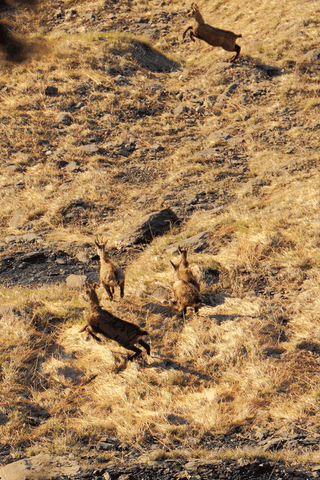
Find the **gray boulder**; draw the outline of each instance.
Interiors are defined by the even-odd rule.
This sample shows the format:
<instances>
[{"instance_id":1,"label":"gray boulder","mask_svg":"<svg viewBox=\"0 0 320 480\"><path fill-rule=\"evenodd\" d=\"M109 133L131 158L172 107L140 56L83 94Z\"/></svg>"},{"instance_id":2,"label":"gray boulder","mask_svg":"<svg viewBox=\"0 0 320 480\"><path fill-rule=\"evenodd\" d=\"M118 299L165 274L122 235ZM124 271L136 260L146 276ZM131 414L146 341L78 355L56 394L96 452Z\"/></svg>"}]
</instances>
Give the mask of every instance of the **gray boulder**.
<instances>
[{"instance_id":1,"label":"gray boulder","mask_svg":"<svg viewBox=\"0 0 320 480\"><path fill-rule=\"evenodd\" d=\"M40 454L33 457L26 458L7 465L0 469L0 476L1 480L42 480L57 479L63 476L69 476L78 474L80 472L81 468L75 460L71 460L64 456L54 457L49 454Z\"/></svg>"},{"instance_id":2,"label":"gray boulder","mask_svg":"<svg viewBox=\"0 0 320 480\"><path fill-rule=\"evenodd\" d=\"M154 237L162 235L174 225L180 223L179 219L173 211L169 208L163 210L151 213L144 216L129 228L127 232L119 239L117 243L119 247L127 247L135 245L150 243Z\"/></svg>"},{"instance_id":3,"label":"gray boulder","mask_svg":"<svg viewBox=\"0 0 320 480\"><path fill-rule=\"evenodd\" d=\"M200 252L204 250L208 247L208 242L207 244L206 238L210 235L211 231L205 231L197 234L184 240L181 240L175 244L168 247L167 252L170 254L174 254L178 252L178 246L185 248L188 247L190 251L197 252L195 253Z\"/></svg>"}]
</instances>

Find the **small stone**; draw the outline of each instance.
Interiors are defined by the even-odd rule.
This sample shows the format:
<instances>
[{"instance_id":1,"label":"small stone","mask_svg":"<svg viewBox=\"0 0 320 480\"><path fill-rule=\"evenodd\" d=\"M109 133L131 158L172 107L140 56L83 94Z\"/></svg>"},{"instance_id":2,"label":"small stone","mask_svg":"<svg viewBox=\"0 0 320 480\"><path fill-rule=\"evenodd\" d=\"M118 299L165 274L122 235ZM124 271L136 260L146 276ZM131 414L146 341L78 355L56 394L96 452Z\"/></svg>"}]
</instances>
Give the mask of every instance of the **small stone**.
<instances>
[{"instance_id":1,"label":"small stone","mask_svg":"<svg viewBox=\"0 0 320 480\"><path fill-rule=\"evenodd\" d=\"M27 242L33 242L37 241L39 242L43 241L43 238L40 236L34 233L27 233L23 235L22 234L22 239Z\"/></svg>"},{"instance_id":2,"label":"small stone","mask_svg":"<svg viewBox=\"0 0 320 480\"><path fill-rule=\"evenodd\" d=\"M4 241L7 243L21 243L22 239L22 237L21 236L9 235L5 237Z\"/></svg>"},{"instance_id":3,"label":"small stone","mask_svg":"<svg viewBox=\"0 0 320 480\"><path fill-rule=\"evenodd\" d=\"M73 288L79 288L83 287L87 279L87 276L83 275L79 275L71 274L66 279L66 283L68 287Z\"/></svg>"},{"instance_id":4,"label":"small stone","mask_svg":"<svg viewBox=\"0 0 320 480\"><path fill-rule=\"evenodd\" d=\"M15 311L16 310L12 307L6 306L2 307L0 307L0 317L10 315L8 316L14 315Z\"/></svg>"},{"instance_id":5,"label":"small stone","mask_svg":"<svg viewBox=\"0 0 320 480\"><path fill-rule=\"evenodd\" d=\"M179 106L175 108L173 112L176 115L180 115L184 113L188 113L189 112L189 108L186 106Z\"/></svg>"},{"instance_id":6,"label":"small stone","mask_svg":"<svg viewBox=\"0 0 320 480\"><path fill-rule=\"evenodd\" d=\"M96 446L96 449L99 451L108 451L115 450L116 448L114 444L103 442L98 442Z\"/></svg>"},{"instance_id":7,"label":"small stone","mask_svg":"<svg viewBox=\"0 0 320 480\"><path fill-rule=\"evenodd\" d=\"M81 251L76 254L76 257L78 261L84 263L88 263L89 259L86 253L86 252Z\"/></svg>"},{"instance_id":8,"label":"small stone","mask_svg":"<svg viewBox=\"0 0 320 480\"><path fill-rule=\"evenodd\" d=\"M152 146L151 149L153 151L157 153L158 152L164 151L166 149L160 144L156 144Z\"/></svg>"},{"instance_id":9,"label":"small stone","mask_svg":"<svg viewBox=\"0 0 320 480\"><path fill-rule=\"evenodd\" d=\"M50 480L57 479L67 476L73 476L77 474L82 470L75 460L71 460L64 456L55 457L49 454L38 454L38 455L11 463L0 469L0 478L7 480L29 480L33 479Z\"/></svg>"},{"instance_id":10,"label":"small stone","mask_svg":"<svg viewBox=\"0 0 320 480\"><path fill-rule=\"evenodd\" d=\"M320 48L315 49L311 50L310 51L306 53L305 58L308 62L312 63L316 63L320 62Z\"/></svg>"},{"instance_id":11,"label":"small stone","mask_svg":"<svg viewBox=\"0 0 320 480\"><path fill-rule=\"evenodd\" d=\"M58 124L61 123L64 125L68 126L72 124L73 120L72 120L71 116L64 112L60 112L56 117L56 121Z\"/></svg>"},{"instance_id":12,"label":"small stone","mask_svg":"<svg viewBox=\"0 0 320 480\"><path fill-rule=\"evenodd\" d=\"M83 151L84 149L85 153L91 154L95 153L99 151L99 148L97 144L96 143L92 143L83 146Z\"/></svg>"},{"instance_id":13,"label":"small stone","mask_svg":"<svg viewBox=\"0 0 320 480\"><path fill-rule=\"evenodd\" d=\"M87 12L84 14L84 18L87 20L91 20L89 21L95 20L95 14L92 12Z\"/></svg>"},{"instance_id":14,"label":"small stone","mask_svg":"<svg viewBox=\"0 0 320 480\"><path fill-rule=\"evenodd\" d=\"M71 173L78 171L79 171L79 163L75 161L71 161L65 168L65 170Z\"/></svg>"},{"instance_id":15,"label":"small stone","mask_svg":"<svg viewBox=\"0 0 320 480\"><path fill-rule=\"evenodd\" d=\"M282 438L272 438L274 439L267 440L259 444L263 445L263 450L265 451L269 451L278 450L282 448L284 441Z\"/></svg>"},{"instance_id":16,"label":"small stone","mask_svg":"<svg viewBox=\"0 0 320 480\"><path fill-rule=\"evenodd\" d=\"M17 211L18 212L14 212L12 219L10 221L9 225L11 229L15 230L19 228L21 226L23 217L23 212Z\"/></svg>"}]
</instances>

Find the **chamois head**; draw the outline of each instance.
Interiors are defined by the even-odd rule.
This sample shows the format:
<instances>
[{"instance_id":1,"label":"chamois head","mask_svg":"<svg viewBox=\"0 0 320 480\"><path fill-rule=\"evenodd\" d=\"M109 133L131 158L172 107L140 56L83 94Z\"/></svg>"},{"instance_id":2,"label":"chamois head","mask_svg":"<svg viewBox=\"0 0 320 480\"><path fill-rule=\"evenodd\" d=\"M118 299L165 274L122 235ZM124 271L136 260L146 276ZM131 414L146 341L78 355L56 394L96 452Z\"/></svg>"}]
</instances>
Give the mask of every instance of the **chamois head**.
<instances>
[{"instance_id":1,"label":"chamois head","mask_svg":"<svg viewBox=\"0 0 320 480\"><path fill-rule=\"evenodd\" d=\"M199 10L199 8L197 4L196 3L192 3L191 8L191 12L190 10L189 16L194 18L199 25L200 23L200 25L205 23L203 18Z\"/></svg>"},{"instance_id":2,"label":"chamois head","mask_svg":"<svg viewBox=\"0 0 320 480\"><path fill-rule=\"evenodd\" d=\"M98 235L95 240L96 250L101 260L105 260L106 261L108 260L108 256L105 251L105 249L107 242L104 242L103 237Z\"/></svg>"},{"instance_id":3,"label":"chamois head","mask_svg":"<svg viewBox=\"0 0 320 480\"><path fill-rule=\"evenodd\" d=\"M104 250L105 244L104 240L103 242L103 237L98 235L96 236L98 237L96 237L94 242L96 246L97 250Z\"/></svg>"},{"instance_id":4,"label":"chamois head","mask_svg":"<svg viewBox=\"0 0 320 480\"><path fill-rule=\"evenodd\" d=\"M94 304L99 305L99 301L96 292L97 283L95 282L94 281L91 285L89 282L86 282L85 285L85 289L86 293L88 296L91 304Z\"/></svg>"},{"instance_id":5,"label":"chamois head","mask_svg":"<svg viewBox=\"0 0 320 480\"><path fill-rule=\"evenodd\" d=\"M182 257L183 261L186 262L187 260L188 247L182 248L179 246L178 247L178 251Z\"/></svg>"}]
</instances>

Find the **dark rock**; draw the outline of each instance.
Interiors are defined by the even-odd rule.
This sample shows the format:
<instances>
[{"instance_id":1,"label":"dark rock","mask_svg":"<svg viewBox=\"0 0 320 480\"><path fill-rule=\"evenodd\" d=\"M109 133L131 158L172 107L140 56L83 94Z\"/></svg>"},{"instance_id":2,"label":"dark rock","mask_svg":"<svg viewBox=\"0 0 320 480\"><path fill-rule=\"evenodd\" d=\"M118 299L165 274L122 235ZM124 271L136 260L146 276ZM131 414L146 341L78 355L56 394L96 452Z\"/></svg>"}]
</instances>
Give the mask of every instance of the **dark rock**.
<instances>
[{"instance_id":1,"label":"dark rock","mask_svg":"<svg viewBox=\"0 0 320 480\"><path fill-rule=\"evenodd\" d=\"M97 443L96 448L99 451L106 451L115 450L116 448L114 444L109 443L100 441L100 442Z\"/></svg>"},{"instance_id":2,"label":"dark rock","mask_svg":"<svg viewBox=\"0 0 320 480\"><path fill-rule=\"evenodd\" d=\"M155 144L157 145L153 145L151 148L151 151L156 152L154 153L160 152L165 150L165 149L162 145L158 144Z\"/></svg>"},{"instance_id":3,"label":"dark rock","mask_svg":"<svg viewBox=\"0 0 320 480\"><path fill-rule=\"evenodd\" d=\"M45 90L45 95L49 96L53 96L57 95L58 91L58 88L54 86L47 86Z\"/></svg>"},{"instance_id":4,"label":"dark rock","mask_svg":"<svg viewBox=\"0 0 320 480\"><path fill-rule=\"evenodd\" d=\"M47 252L44 250L41 250L33 252L20 256L20 261L34 264L35 263L42 263L46 261L47 257Z\"/></svg>"},{"instance_id":5,"label":"dark rock","mask_svg":"<svg viewBox=\"0 0 320 480\"><path fill-rule=\"evenodd\" d=\"M147 244L151 242L153 238L163 234L171 228L171 226L179 224L180 220L170 208L168 208L163 210L151 213L144 216L131 227L117 242L119 246L124 247L141 244Z\"/></svg>"},{"instance_id":6,"label":"dark rock","mask_svg":"<svg viewBox=\"0 0 320 480\"><path fill-rule=\"evenodd\" d=\"M60 169L66 167L68 164L68 162L64 160L58 160L56 163L57 167Z\"/></svg>"},{"instance_id":7,"label":"dark rock","mask_svg":"<svg viewBox=\"0 0 320 480\"><path fill-rule=\"evenodd\" d=\"M175 425L184 425L188 424L188 420L184 418L173 414L169 414L167 417L168 422Z\"/></svg>"},{"instance_id":8,"label":"dark rock","mask_svg":"<svg viewBox=\"0 0 320 480\"><path fill-rule=\"evenodd\" d=\"M130 84L129 80L125 77L121 75L117 75L114 79L114 82L119 85L130 85Z\"/></svg>"},{"instance_id":9,"label":"dark rock","mask_svg":"<svg viewBox=\"0 0 320 480\"><path fill-rule=\"evenodd\" d=\"M118 439L115 437L110 437L104 436L106 437L102 437L98 443L97 442L96 449L99 451L104 451L104 450L108 451L112 450L116 450L120 443Z\"/></svg>"},{"instance_id":10,"label":"dark rock","mask_svg":"<svg viewBox=\"0 0 320 480\"><path fill-rule=\"evenodd\" d=\"M5 425L7 424L9 420L7 416L4 414L0 412L0 425ZM1 317L1 313L0 315Z\"/></svg>"}]
</instances>

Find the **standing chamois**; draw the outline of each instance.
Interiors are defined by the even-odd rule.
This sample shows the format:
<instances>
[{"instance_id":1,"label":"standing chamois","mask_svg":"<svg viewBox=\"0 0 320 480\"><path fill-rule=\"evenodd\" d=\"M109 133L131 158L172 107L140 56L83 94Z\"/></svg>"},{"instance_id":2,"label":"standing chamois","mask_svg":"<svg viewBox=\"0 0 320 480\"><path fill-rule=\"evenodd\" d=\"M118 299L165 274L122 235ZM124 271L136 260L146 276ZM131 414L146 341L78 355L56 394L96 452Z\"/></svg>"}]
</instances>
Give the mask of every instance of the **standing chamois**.
<instances>
[{"instance_id":1,"label":"standing chamois","mask_svg":"<svg viewBox=\"0 0 320 480\"><path fill-rule=\"evenodd\" d=\"M178 304L183 317L186 315L187 307L193 307L196 314L202 302L201 294L199 293L200 287L191 270L188 265L187 257L187 249L182 249L178 247L181 257L179 264L175 265L171 260L170 262L176 274L176 280L172 287L174 294L173 302Z\"/></svg>"},{"instance_id":2,"label":"standing chamois","mask_svg":"<svg viewBox=\"0 0 320 480\"><path fill-rule=\"evenodd\" d=\"M115 285L120 287L120 297L122 298L124 294L125 275L122 269L110 259L105 251L105 247L106 243L103 242L101 238L97 237L95 241L96 249L98 254L100 258L100 283L104 288L110 300L113 300L114 289Z\"/></svg>"},{"instance_id":3,"label":"standing chamois","mask_svg":"<svg viewBox=\"0 0 320 480\"><path fill-rule=\"evenodd\" d=\"M190 39L195 42L194 37L198 38L213 46L221 47L225 50L231 52L236 52L236 55L230 60L233 62L238 58L241 49L240 46L235 43L237 38L243 37L241 34L237 35L230 31L215 28L205 23L197 5L198 4L192 3L191 7L191 11L189 15L195 19L195 25L187 28L183 34L183 38L185 38L187 32L190 30Z\"/></svg>"},{"instance_id":4,"label":"standing chamois","mask_svg":"<svg viewBox=\"0 0 320 480\"><path fill-rule=\"evenodd\" d=\"M128 357L129 362L130 361L139 356L143 351L134 345L138 343L146 349L148 355L150 355L150 346L142 338L143 336L148 335L147 331L141 329L139 326L121 319L115 316L111 313L101 308L99 302L96 292L96 283L90 284L86 283L85 287L90 303L90 307L86 325L78 332L80 333L86 331L97 341L101 342L100 338L95 335L100 334L109 339L114 340L121 346L127 349L135 352L134 355Z\"/></svg>"},{"instance_id":5,"label":"standing chamois","mask_svg":"<svg viewBox=\"0 0 320 480\"><path fill-rule=\"evenodd\" d=\"M178 250L181 256L180 262L179 262L175 267L171 261L171 263L174 267L176 270L176 266L177 267L179 278L180 279L192 284L200 293L200 286L193 273L189 266L189 261L188 263L187 256L188 248L182 248L178 245Z\"/></svg>"}]
</instances>

